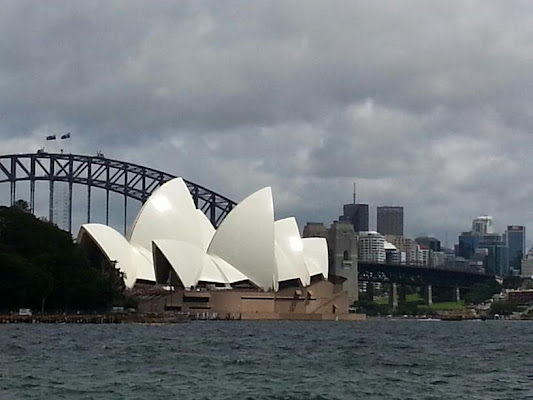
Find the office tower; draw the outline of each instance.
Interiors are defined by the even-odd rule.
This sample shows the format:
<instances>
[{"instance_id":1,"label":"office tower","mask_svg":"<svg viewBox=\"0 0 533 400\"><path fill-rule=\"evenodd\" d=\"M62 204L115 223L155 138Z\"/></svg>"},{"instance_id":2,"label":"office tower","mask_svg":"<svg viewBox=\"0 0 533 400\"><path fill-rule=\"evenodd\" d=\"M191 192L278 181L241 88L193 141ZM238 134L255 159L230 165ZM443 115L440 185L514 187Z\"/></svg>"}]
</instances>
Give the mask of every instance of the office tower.
<instances>
[{"instance_id":1,"label":"office tower","mask_svg":"<svg viewBox=\"0 0 533 400\"><path fill-rule=\"evenodd\" d=\"M533 277L533 248L531 248L521 263L521 276L530 278Z\"/></svg>"},{"instance_id":2,"label":"office tower","mask_svg":"<svg viewBox=\"0 0 533 400\"><path fill-rule=\"evenodd\" d=\"M345 204L343 207L343 215L338 218L342 221L349 222L353 225L355 232L369 231L369 208L368 204Z\"/></svg>"},{"instance_id":3,"label":"office tower","mask_svg":"<svg viewBox=\"0 0 533 400\"><path fill-rule=\"evenodd\" d=\"M369 208L368 204L356 204L356 185L354 182L353 203L349 204L345 204L343 207L343 215L339 217L339 220L345 222L350 222L353 226L355 232L369 231Z\"/></svg>"},{"instance_id":4,"label":"office tower","mask_svg":"<svg viewBox=\"0 0 533 400\"><path fill-rule=\"evenodd\" d=\"M508 248L509 263L509 267L517 271L521 271L521 261L524 257L525 253L525 247L526 231L525 226L512 225L507 227L506 236Z\"/></svg>"},{"instance_id":5,"label":"office tower","mask_svg":"<svg viewBox=\"0 0 533 400\"><path fill-rule=\"evenodd\" d=\"M509 275L509 264L507 243L502 239L501 235L490 234L482 236L478 245L477 250L482 249L486 249L488 250L484 264L486 273L499 276L505 276Z\"/></svg>"},{"instance_id":6,"label":"office tower","mask_svg":"<svg viewBox=\"0 0 533 400\"><path fill-rule=\"evenodd\" d=\"M409 264L416 264L417 260L417 250L418 244L412 239L401 236L393 235L386 235L384 239L392 244L400 251L402 255L401 262Z\"/></svg>"},{"instance_id":7,"label":"office tower","mask_svg":"<svg viewBox=\"0 0 533 400\"><path fill-rule=\"evenodd\" d=\"M490 216L480 216L472 221L472 233L480 235L484 235L493 233L492 224L492 217Z\"/></svg>"},{"instance_id":8,"label":"office tower","mask_svg":"<svg viewBox=\"0 0 533 400\"><path fill-rule=\"evenodd\" d=\"M426 247L430 250L437 252L441 252L441 243L437 238L433 237L418 237L414 240L420 245L422 245Z\"/></svg>"},{"instance_id":9,"label":"office tower","mask_svg":"<svg viewBox=\"0 0 533 400\"><path fill-rule=\"evenodd\" d=\"M382 206L377 208L377 231L383 235L394 235L403 236L404 226L404 211L402 206Z\"/></svg>"},{"instance_id":10,"label":"office tower","mask_svg":"<svg viewBox=\"0 0 533 400\"><path fill-rule=\"evenodd\" d=\"M481 236L472 232L463 232L459 237L459 242L456 251L456 257L462 257L466 259L470 259L474 255L480 241Z\"/></svg>"}]
</instances>

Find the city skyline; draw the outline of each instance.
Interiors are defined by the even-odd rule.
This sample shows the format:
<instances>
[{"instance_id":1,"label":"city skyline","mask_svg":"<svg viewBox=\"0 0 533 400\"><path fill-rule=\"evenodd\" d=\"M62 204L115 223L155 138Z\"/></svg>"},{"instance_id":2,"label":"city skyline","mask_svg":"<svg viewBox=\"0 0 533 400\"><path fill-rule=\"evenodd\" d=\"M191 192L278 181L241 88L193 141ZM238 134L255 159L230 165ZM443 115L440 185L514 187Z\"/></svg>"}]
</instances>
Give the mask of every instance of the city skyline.
<instances>
[{"instance_id":1,"label":"city skyline","mask_svg":"<svg viewBox=\"0 0 533 400\"><path fill-rule=\"evenodd\" d=\"M403 235L403 228L405 221L403 206L379 205L375 205L364 203L354 203L346 203L342 206L344 213L337 219L340 221L351 222L355 227L362 222L357 219L358 216L356 211L364 207L363 224L368 227L359 231L375 231L384 235L389 234L394 234L414 239L417 237L432 237L437 238L444 248L453 249L455 245L459 244L459 236L464 232L475 232L480 235L485 234L493 234L505 235L510 231L518 231L525 236L525 240L521 239L519 247L523 247L522 251L523 255L527 254L527 239L525 226L517 224L511 225L504 225L505 229L499 230L500 226L495 230L493 223L494 221L493 217L488 215L480 214L472 218L470 224L466 223L465 226L470 226L470 230L466 228L450 238L447 233L443 239L437 235L424 233L416 236ZM395 212L401 214L401 219L392 224L401 226L400 231L395 233L388 231L386 233L380 232L378 221L378 214L380 209ZM335 221L309 221L312 222L321 222L326 225ZM374 219L369 217L374 214ZM386 218L389 216L385 215L382 217ZM359 230L355 229L356 233Z\"/></svg>"},{"instance_id":2,"label":"city skyline","mask_svg":"<svg viewBox=\"0 0 533 400\"><path fill-rule=\"evenodd\" d=\"M533 211L528 207L533 189L528 173L533 166L530 154L533 93L526 88L533 77L533 61L529 55L533 36L529 21L533 4L526 2L475 1L462 3L409 1L395 4L343 1L327 4L316 2L257 2L244 4L188 1L176 3L68 3L51 0L46 3L7 2L3 7L0 44L4 56L0 69L0 144L3 153L35 152L38 148L60 151L59 142L46 143L45 136L72 134L68 151L92 155L101 150L109 157L159 169L204 185L238 202L261 187L272 186L277 196L277 218L293 215L300 221L332 221L342 214L342 204L350 202L354 180L358 184L358 202L376 205L403 205L405 212L405 236L434 235L450 245L477 215L494 215L494 228L502 233L507 225L519 224L533 229Z\"/></svg>"}]
</instances>

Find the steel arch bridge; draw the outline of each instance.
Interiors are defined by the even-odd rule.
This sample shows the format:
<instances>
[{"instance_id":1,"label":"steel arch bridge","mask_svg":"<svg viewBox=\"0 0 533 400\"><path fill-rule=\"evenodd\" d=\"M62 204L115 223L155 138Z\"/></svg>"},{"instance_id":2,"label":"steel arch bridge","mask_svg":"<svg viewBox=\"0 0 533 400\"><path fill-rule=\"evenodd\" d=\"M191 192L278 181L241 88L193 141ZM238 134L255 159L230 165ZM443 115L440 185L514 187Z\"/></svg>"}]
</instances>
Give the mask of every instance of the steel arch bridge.
<instances>
[{"instance_id":1,"label":"steel arch bridge","mask_svg":"<svg viewBox=\"0 0 533 400\"><path fill-rule=\"evenodd\" d=\"M0 183L10 183L10 201L12 206L15 202L17 197L17 182L26 181L30 183L30 197L29 206L33 213L35 209L35 182L40 181L49 181L49 221L54 222L54 187L56 182L63 182L68 184L68 231L72 232L72 212L73 184L83 185L87 186L87 212L86 223L91 222L91 196L93 188L105 190L106 196L106 224L109 224L109 201L111 192L122 195L124 199L124 234L127 226L127 207L129 199L140 201L143 204L157 187L177 176L162 171L127 162L106 158L100 153L96 156L91 156L75 154L48 153L41 150L33 154L22 154L0 155ZM203 211L210 220L214 227L218 227L227 214L235 207L235 202L207 188L192 182L184 180L191 194L197 208Z\"/></svg>"},{"instance_id":2,"label":"steel arch bridge","mask_svg":"<svg viewBox=\"0 0 533 400\"><path fill-rule=\"evenodd\" d=\"M432 285L436 287L445 287L468 288L472 287L475 283L482 283L489 279L494 279L495 276L480 272L448 268L428 267L413 265L385 263L358 262L358 280L368 282L395 283L417 286Z\"/></svg>"}]
</instances>

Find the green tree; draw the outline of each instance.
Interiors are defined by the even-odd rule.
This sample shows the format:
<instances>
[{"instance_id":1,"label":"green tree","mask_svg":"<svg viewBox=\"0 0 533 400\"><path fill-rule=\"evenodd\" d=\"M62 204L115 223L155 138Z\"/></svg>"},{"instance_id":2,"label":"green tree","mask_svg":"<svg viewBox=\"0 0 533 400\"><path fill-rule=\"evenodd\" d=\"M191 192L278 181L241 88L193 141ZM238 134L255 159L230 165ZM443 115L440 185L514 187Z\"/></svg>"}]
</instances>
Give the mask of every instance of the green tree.
<instances>
[{"instance_id":1,"label":"green tree","mask_svg":"<svg viewBox=\"0 0 533 400\"><path fill-rule=\"evenodd\" d=\"M494 279L489 279L484 282L475 284L465 295L465 302L473 304L479 304L491 298L495 294L500 293L503 287Z\"/></svg>"},{"instance_id":2,"label":"green tree","mask_svg":"<svg viewBox=\"0 0 533 400\"><path fill-rule=\"evenodd\" d=\"M372 301L365 300L361 300L354 303L354 305L358 311L366 314L372 316L383 315L387 315L391 313L391 310L389 306L385 304L378 304Z\"/></svg>"},{"instance_id":3,"label":"green tree","mask_svg":"<svg viewBox=\"0 0 533 400\"><path fill-rule=\"evenodd\" d=\"M502 287L505 289L518 289L521 287L523 280L521 277L517 276L508 276L503 279Z\"/></svg>"},{"instance_id":4,"label":"green tree","mask_svg":"<svg viewBox=\"0 0 533 400\"><path fill-rule=\"evenodd\" d=\"M499 301L491 304L490 310L491 314L508 315L518 310L518 304L513 302L505 301Z\"/></svg>"},{"instance_id":5,"label":"green tree","mask_svg":"<svg viewBox=\"0 0 533 400\"><path fill-rule=\"evenodd\" d=\"M112 268L106 270L90 264L79 246L74 243L69 233L63 231L53 224L36 218L19 207L0 207L0 273L2 277L0 281L0 309L7 310L23 307L39 309L43 312L47 309L63 310L80 309L94 309L106 307L116 302L123 302L123 292L124 284L122 275Z\"/></svg>"},{"instance_id":6,"label":"green tree","mask_svg":"<svg viewBox=\"0 0 533 400\"><path fill-rule=\"evenodd\" d=\"M22 199L21 199L14 201L13 207L25 212L31 212L30 206L28 202Z\"/></svg>"}]
</instances>

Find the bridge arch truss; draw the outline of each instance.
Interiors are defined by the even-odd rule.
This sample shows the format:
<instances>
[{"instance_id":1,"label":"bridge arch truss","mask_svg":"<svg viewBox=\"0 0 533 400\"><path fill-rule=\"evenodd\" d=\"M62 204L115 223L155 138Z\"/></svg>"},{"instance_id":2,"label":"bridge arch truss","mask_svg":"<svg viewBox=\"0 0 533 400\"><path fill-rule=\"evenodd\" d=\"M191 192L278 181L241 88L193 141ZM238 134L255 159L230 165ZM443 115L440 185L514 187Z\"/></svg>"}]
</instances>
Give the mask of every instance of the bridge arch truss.
<instances>
[{"instance_id":1,"label":"bridge arch truss","mask_svg":"<svg viewBox=\"0 0 533 400\"><path fill-rule=\"evenodd\" d=\"M129 200L136 200L144 203L156 188L177 176L162 171L127 162L106 158L102 155L92 156L75 154L49 153L41 151L34 154L22 154L0 155L0 183L10 183L10 204L14 204L17 198L17 182L28 181L30 186L29 203L31 211L35 211L35 197L36 181L49 181L49 220L54 223L54 207L55 183L63 182L68 184L68 231L72 232L72 212L73 188L74 184L87 186L87 206L86 223L91 222L91 197L93 189L101 189L105 191L106 197L106 210L105 214L106 224L109 224L109 211L110 193L116 193L123 196L124 206L124 234L127 226L127 208ZM218 227L227 214L233 209L236 203L229 199L207 188L192 182L184 180L198 209L202 210L210 220L214 227Z\"/></svg>"}]
</instances>

